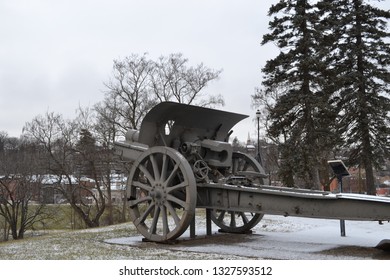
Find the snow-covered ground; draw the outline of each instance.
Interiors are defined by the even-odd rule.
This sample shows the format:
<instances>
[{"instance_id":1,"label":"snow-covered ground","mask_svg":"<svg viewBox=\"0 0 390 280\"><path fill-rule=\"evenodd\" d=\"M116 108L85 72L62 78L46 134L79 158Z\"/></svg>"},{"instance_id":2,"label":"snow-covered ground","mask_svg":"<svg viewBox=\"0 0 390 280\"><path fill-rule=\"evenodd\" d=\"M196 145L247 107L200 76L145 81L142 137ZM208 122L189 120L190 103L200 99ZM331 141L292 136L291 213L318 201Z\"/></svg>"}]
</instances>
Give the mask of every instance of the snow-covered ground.
<instances>
[{"instance_id":1,"label":"snow-covered ground","mask_svg":"<svg viewBox=\"0 0 390 280\"><path fill-rule=\"evenodd\" d=\"M242 260L246 259L281 260L347 260L390 259L390 252L373 248L382 240L390 238L390 223L386 222L381 225L376 222L346 221L346 237L340 237L340 222L336 220L328 220L275 216L266 215L260 223L254 228L252 234L228 234L218 232L217 226L213 225L211 236L205 236L205 216L199 212L196 221L196 239L190 239L187 231L175 244L159 244L151 242L142 242L142 237L136 230L132 222L99 228L71 231L48 231L40 234L31 236L27 233L25 239L0 243L0 260L146 260Z\"/></svg>"},{"instance_id":2,"label":"snow-covered ground","mask_svg":"<svg viewBox=\"0 0 390 280\"><path fill-rule=\"evenodd\" d=\"M298 260L321 259L390 259L390 253L373 248L382 240L390 238L390 223L385 222L381 225L377 222L345 221L346 229L346 236L342 237L340 233L340 220L333 220L315 219L266 215L260 223L254 228L252 234L229 234L219 233L217 227L213 225L213 236L205 236L205 230L202 222L197 224L197 237L194 241L188 238L188 231L183 235L178 243L169 245L157 245L169 250L205 253L211 253L219 255L230 255L234 256L267 259L294 259ZM127 237L108 239L104 241L111 244L143 248L157 247L155 243L142 242L142 236Z\"/></svg>"},{"instance_id":3,"label":"snow-covered ground","mask_svg":"<svg viewBox=\"0 0 390 280\"><path fill-rule=\"evenodd\" d=\"M57 276L79 279L85 278L102 279L125 279L118 275L118 270L125 268L157 268L201 268L208 273L186 279L225 279L230 276L213 274L214 269L228 267L272 267L272 279L313 279L313 277L334 278L346 277L350 279L373 278L384 279L387 275L385 267L387 263L380 260L390 260L390 252L373 248L382 240L390 237L390 223L386 222L382 225L374 222L346 221L346 237L340 237L340 224L338 220L327 220L274 216L267 216L253 229L253 234L230 234L220 233L214 224L212 236L205 236L205 218L199 215L197 221L196 239L190 239L187 232L175 244L159 244L151 242L142 242L142 236L137 233L132 223L128 223L93 229L63 232L49 232L40 236L28 237L23 240L11 241L0 243L0 265L3 276L10 277L27 278L52 279ZM184 279L182 276L141 276L136 279ZM33 262L29 260L58 260L55 262ZM235 274L228 279L238 279ZM84 262L84 260L93 260L93 262ZM239 279L247 279L241 275ZM246 275L252 279L253 275Z\"/></svg>"}]
</instances>

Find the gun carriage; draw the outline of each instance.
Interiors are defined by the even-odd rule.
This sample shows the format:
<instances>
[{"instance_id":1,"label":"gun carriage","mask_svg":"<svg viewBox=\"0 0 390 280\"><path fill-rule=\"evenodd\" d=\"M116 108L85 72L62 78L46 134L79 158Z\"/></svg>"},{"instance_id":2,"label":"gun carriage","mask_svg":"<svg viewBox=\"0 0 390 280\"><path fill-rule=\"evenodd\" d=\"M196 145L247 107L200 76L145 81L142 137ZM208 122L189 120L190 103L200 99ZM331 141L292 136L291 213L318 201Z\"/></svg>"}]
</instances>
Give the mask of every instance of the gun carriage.
<instances>
[{"instance_id":1,"label":"gun carriage","mask_svg":"<svg viewBox=\"0 0 390 280\"><path fill-rule=\"evenodd\" d=\"M247 232L260 222L264 214L318 218L373 221L390 220L390 199L366 195L335 193L293 188L270 186L268 178L260 164L251 155L233 151L232 145L228 142L232 127L248 116L224 111L170 102L163 102L152 108L146 115L139 130L128 130L125 141L115 143L116 153L132 164L128 180L126 194L128 200L131 219L138 230L148 241L165 242L176 239L185 232L193 220L197 208L206 208L212 221L225 232L238 233Z\"/></svg>"}]
</instances>

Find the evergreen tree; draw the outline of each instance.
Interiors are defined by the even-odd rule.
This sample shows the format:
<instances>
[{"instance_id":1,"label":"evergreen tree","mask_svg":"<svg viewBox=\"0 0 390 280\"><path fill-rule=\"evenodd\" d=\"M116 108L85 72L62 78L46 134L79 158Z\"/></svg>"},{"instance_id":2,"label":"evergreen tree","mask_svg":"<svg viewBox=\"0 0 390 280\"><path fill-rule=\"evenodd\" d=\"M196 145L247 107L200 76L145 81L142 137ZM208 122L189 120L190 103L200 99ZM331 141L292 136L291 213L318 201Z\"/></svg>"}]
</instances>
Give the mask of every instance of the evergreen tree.
<instances>
[{"instance_id":1,"label":"evergreen tree","mask_svg":"<svg viewBox=\"0 0 390 280\"><path fill-rule=\"evenodd\" d=\"M375 194L374 176L373 169L381 164L386 157L390 156L390 101L389 97L390 89L389 85L390 79L390 44L384 40L390 37L390 33L386 32L386 26L390 16L390 12L379 9L360 0L322 0L319 5L322 16L323 39L322 44L327 50L327 64L332 73L330 82L335 86L335 94L333 101L339 110L338 129L344 140L345 147L349 148L349 164L357 164L365 168L366 176L367 193Z\"/></svg>"},{"instance_id":2,"label":"evergreen tree","mask_svg":"<svg viewBox=\"0 0 390 280\"><path fill-rule=\"evenodd\" d=\"M320 188L319 168L320 156L328 150L332 132L329 123L333 123L334 115L328 103L329 97L324 84L325 80L323 73L326 68L319 49L318 40L322 35L318 26L318 8L307 0L281 0L270 8L269 15L274 17L269 24L272 32L264 36L262 43L275 42L280 49L279 55L275 58L268 61L263 69L264 76L263 85L263 99L273 95L277 92L278 97L269 109L269 119L270 125L268 131L269 135L276 139L284 136L280 146L281 158L281 171L282 181L288 186L294 185L294 175L305 180L307 187Z\"/></svg>"},{"instance_id":3,"label":"evergreen tree","mask_svg":"<svg viewBox=\"0 0 390 280\"><path fill-rule=\"evenodd\" d=\"M80 134L80 139L76 147L78 151L80 156L79 161L80 166L82 175L88 176L92 178L96 177L95 172L96 174L96 162L98 157L97 152L96 142L90 131L86 129L81 129Z\"/></svg>"}]
</instances>

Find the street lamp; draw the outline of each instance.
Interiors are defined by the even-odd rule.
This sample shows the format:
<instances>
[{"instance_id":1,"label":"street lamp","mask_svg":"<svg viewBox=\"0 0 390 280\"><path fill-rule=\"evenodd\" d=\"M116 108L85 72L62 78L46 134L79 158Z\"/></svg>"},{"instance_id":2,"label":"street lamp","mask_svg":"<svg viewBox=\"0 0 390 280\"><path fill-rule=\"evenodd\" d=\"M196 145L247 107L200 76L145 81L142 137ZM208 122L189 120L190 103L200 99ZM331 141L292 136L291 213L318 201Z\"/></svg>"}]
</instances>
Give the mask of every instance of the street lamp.
<instances>
[{"instance_id":1,"label":"street lamp","mask_svg":"<svg viewBox=\"0 0 390 280\"><path fill-rule=\"evenodd\" d=\"M258 135L257 140L257 159L261 166L262 166L262 161L260 151L260 119L261 113L259 109L256 111L257 125L257 131Z\"/></svg>"}]
</instances>

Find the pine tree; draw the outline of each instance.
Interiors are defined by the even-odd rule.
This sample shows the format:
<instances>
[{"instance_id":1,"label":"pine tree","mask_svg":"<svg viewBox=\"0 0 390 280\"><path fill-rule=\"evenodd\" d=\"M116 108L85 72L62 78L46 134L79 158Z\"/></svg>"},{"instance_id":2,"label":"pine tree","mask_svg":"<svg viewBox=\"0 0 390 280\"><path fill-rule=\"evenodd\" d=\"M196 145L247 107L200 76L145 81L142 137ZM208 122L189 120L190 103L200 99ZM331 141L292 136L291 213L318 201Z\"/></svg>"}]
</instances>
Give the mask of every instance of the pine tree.
<instances>
[{"instance_id":1,"label":"pine tree","mask_svg":"<svg viewBox=\"0 0 390 280\"><path fill-rule=\"evenodd\" d=\"M77 149L79 153L80 157L79 159L82 175L88 176L92 178L96 178L96 171L95 169L98 156L97 153L96 141L90 131L86 129L81 129L80 134L80 139L77 145Z\"/></svg>"},{"instance_id":2,"label":"pine tree","mask_svg":"<svg viewBox=\"0 0 390 280\"><path fill-rule=\"evenodd\" d=\"M269 119L270 125L268 131L269 135L274 138L284 137L280 148L281 154L281 171L282 181L289 186L294 184L294 175L304 179L308 187L320 189L319 166L320 158L323 152L329 150L329 142L332 133L329 123L333 123L334 117L332 109L328 103L329 97L324 84L325 80L323 73L326 68L324 62L320 55L318 40L322 35L318 26L319 21L317 7L306 0L282 0L270 8L269 15L275 17L269 24L272 32L264 36L262 43L275 42L280 49L279 55L275 58L268 61L262 70L265 75L262 85L265 97L273 95L277 92L278 97L269 110Z\"/></svg>"},{"instance_id":3,"label":"pine tree","mask_svg":"<svg viewBox=\"0 0 390 280\"><path fill-rule=\"evenodd\" d=\"M390 12L379 9L360 0L322 0L319 5L322 16L322 23L324 37L323 46L328 49L327 64L332 73L330 82L335 86L333 103L339 109L338 130L344 140L344 146L349 149L349 164L356 164L365 167L367 194L375 194L374 167L378 167L390 153L390 101L389 97L390 89L389 85L390 79L390 44L384 40L390 37L390 33L386 32L386 26L390 16Z\"/></svg>"}]
</instances>

